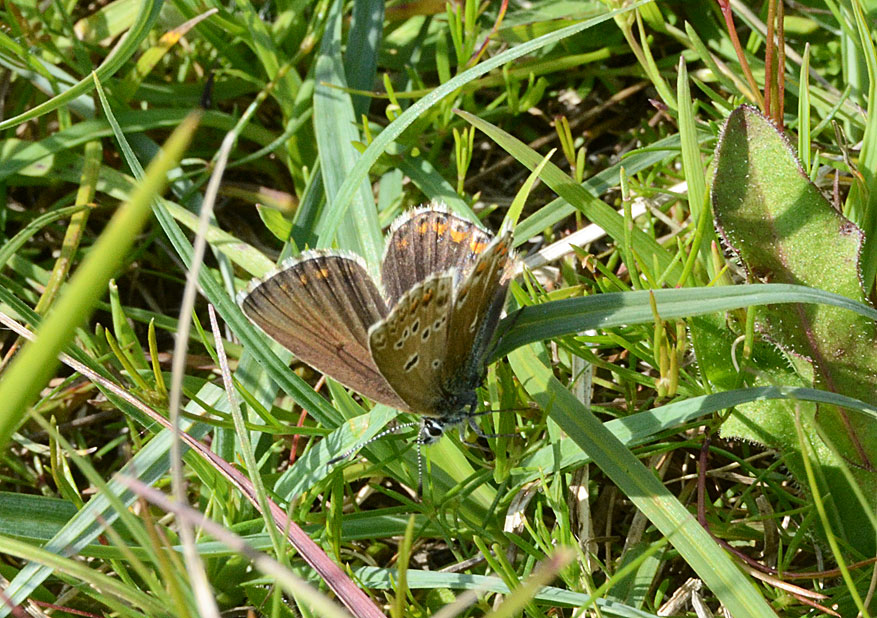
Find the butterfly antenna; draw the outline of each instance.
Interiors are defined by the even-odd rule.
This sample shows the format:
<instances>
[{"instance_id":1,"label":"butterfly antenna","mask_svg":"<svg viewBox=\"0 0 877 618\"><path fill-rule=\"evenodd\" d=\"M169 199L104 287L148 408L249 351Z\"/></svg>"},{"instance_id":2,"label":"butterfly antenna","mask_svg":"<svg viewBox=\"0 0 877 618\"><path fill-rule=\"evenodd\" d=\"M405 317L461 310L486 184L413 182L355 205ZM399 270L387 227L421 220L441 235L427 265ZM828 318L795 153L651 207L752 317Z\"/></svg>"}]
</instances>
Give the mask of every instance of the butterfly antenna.
<instances>
[{"instance_id":1,"label":"butterfly antenna","mask_svg":"<svg viewBox=\"0 0 877 618\"><path fill-rule=\"evenodd\" d=\"M383 430L371 438L349 449L340 455L328 460L327 465L333 465L348 458L354 453L360 450L370 444L388 435L397 433L403 430L421 424L418 422L410 422L397 425L393 427Z\"/></svg>"}]
</instances>

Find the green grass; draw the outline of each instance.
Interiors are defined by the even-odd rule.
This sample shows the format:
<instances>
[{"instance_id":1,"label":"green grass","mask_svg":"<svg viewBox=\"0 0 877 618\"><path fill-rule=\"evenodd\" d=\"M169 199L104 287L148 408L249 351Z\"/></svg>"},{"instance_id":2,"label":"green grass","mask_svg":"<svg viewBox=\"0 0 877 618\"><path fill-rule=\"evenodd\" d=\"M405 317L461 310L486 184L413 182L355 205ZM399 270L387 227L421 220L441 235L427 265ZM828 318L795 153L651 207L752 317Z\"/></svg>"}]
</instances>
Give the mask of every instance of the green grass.
<instances>
[{"instance_id":1,"label":"green grass","mask_svg":"<svg viewBox=\"0 0 877 618\"><path fill-rule=\"evenodd\" d=\"M6 77L0 126L0 266L0 309L6 330L0 377L0 434L8 445L0 462L0 548L5 600L59 606L51 615L134 616L304 615L411 616L652 616L693 577L704 584L694 595L715 612L723 605L733 616L811 616L803 597L843 616L874 615L875 478L870 445L853 457L844 440L873 433L877 409L868 357L875 341L799 349L793 333L769 329L770 315L810 311L870 325L877 259L874 96L877 68L867 3L787 5L782 123L811 181L866 235L856 265L846 258L843 283L864 275L858 293L761 267L757 259L730 251L710 209L727 207L711 190L716 167L744 165L714 157L724 119L739 105L778 101L777 78L765 85L767 2L758 14L735 4L733 37L717 3L532 2L526 5L355 2L161 3L118 0L98 8L74 2L4 4L0 56ZM347 461L329 466L329 460L406 417L372 404L297 361L248 322L234 301L237 290L307 247L344 247L379 265L387 225L405 209L436 199L493 230L510 223L523 272L512 284L507 318L479 395L485 408L506 410L479 420L488 437L476 449L453 434L426 450L424 490L417 494L418 462L410 432L377 440ZM857 387L830 387L806 359L825 348L855 351ZM825 426L828 411L851 418L855 432ZM590 225L601 227L582 247L563 240ZM206 101L197 129L185 118ZM673 615L694 615L689 595ZM37 334L28 344L16 322Z\"/></svg>"}]
</instances>

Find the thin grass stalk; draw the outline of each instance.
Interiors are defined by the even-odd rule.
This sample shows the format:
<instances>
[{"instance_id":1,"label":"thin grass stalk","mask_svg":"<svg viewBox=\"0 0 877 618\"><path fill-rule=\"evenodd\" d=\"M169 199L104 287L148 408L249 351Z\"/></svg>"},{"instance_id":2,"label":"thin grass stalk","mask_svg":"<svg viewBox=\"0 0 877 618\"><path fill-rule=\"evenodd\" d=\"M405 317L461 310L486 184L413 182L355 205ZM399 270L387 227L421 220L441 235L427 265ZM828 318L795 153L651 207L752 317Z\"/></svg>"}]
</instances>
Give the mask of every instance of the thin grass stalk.
<instances>
[{"instance_id":1,"label":"thin grass stalk","mask_svg":"<svg viewBox=\"0 0 877 618\"><path fill-rule=\"evenodd\" d=\"M766 108L763 97L747 60L746 61L745 52L738 36L734 22L730 0L717 0L720 6L725 22L728 33L736 53L740 67L749 85L750 91L756 99L758 106L762 109Z\"/></svg>"},{"instance_id":2,"label":"thin grass stalk","mask_svg":"<svg viewBox=\"0 0 877 618\"><path fill-rule=\"evenodd\" d=\"M785 66L786 62L785 39L785 27L784 16L785 6L783 1L779 1L777 8L777 97L777 125L780 131L784 131L785 123L784 109L785 97Z\"/></svg>"},{"instance_id":3,"label":"thin grass stalk","mask_svg":"<svg viewBox=\"0 0 877 618\"><path fill-rule=\"evenodd\" d=\"M776 122L776 111L772 106L775 100L774 95L776 85L774 81L777 71L774 61L775 37L775 26L777 11L776 6L778 0L768 0L768 13L766 22L767 28L767 33L765 41L765 67L764 90L764 113Z\"/></svg>"}]
</instances>

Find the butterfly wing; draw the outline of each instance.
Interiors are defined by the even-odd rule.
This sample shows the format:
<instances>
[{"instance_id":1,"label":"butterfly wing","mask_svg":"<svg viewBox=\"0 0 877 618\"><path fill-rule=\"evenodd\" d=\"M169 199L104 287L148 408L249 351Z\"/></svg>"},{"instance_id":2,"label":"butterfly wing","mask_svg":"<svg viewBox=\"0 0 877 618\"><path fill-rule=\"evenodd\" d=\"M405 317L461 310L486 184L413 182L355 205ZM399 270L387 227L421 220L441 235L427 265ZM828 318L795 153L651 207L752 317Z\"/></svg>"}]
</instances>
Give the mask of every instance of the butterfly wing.
<instances>
[{"instance_id":1,"label":"butterfly wing","mask_svg":"<svg viewBox=\"0 0 877 618\"><path fill-rule=\"evenodd\" d=\"M446 349L446 361L441 368L443 388L448 392L459 393L474 389L481 382L484 358L499 321L505 302L512 271L510 254L512 238L511 232L506 232L497 238L482 252L455 291L448 329L452 335L448 337Z\"/></svg>"},{"instance_id":2,"label":"butterfly wing","mask_svg":"<svg viewBox=\"0 0 877 618\"><path fill-rule=\"evenodd\" d=\"M406 406L390 386L373 361L368 348L368 328L383 319L388 312L385 301L358 256L330 252L307 252L283 266L277 273L254 285L241 301L243 312L267 334L283 345L304 362L330 377L373 400L405 410Z\"/></svg>"},{"instance_id":3,"label":"butterfly wing","mask_svg":"<svg viewBox=\"0 0 877 618\"><path fill-rule=\"evenodd\" d=\"M386 318L373 325L369 332L369 343L371 354L379 370L412 411L428 415L437 415L442 397L440 377L445 356L450 318L449 311L453 301L453 287L456 272L452 270L430 276L416 284L401 296Z\"/></svg>"},{"instance_id":4,"label":"butterfly wing","mask_svg":"<svg viewBox=\"0 0 877 618\"><path fill-rule=\"evenodd\" d=\"M398 218L391 228L382 263L381 281L391 307L408 290L431 275L436 274L455 268L461 273L467 271L477 258L490 244L493 236L473 223L452 214L442 205L433 203L426 207L412 210Z\"/></svg>"}]
</instances>

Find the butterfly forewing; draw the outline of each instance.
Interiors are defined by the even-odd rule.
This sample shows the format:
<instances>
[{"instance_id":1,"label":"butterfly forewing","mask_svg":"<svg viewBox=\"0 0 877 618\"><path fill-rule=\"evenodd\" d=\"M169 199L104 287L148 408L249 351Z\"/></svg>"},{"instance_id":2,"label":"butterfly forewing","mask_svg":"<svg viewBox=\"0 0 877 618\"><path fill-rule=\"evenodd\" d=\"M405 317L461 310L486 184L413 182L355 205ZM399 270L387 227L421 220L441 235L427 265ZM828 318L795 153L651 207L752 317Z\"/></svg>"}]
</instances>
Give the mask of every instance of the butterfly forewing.
<instances>
[{"instance_id":1,"label":"butterfly forewing","mask_svg":"<svg viewBox=\"0 0 877 618\"><path fill-rule=\"evenodd\" d=\"M475 388L481 381L484 357L498 323L505 301L511 272L510 263L511 234L507 233L495 239L489 247L479 255L475 263L455 290L453 307L450 314L449 331L453 335L448 338L446 351L447 359L442 368L442 381L448 391L458 391Z\"/></svg>"},{"instance_id":2,"label":"butterfly forewing","mask_svg":"<svg viewBox=\"0 0 877 618\"><path fill-rule=\"evenodd\" d=\"M390 305L396 303L401 296L415 285L430 276L454 268L460 273L467 271L477 258L489 245L492 237L473 223L451 214L444 208L433 204L427 209L416 209L401 218L399 223L392 228L385 251L381 273L382 283Z\"/></svg>"},{"instance_id":3,"label":"butterfly forewing","mask_svg":"<svg viewBox=\"0 0 877 618\"><path fill-rule=\"evenodd\" d=\"M435 415L441 407L442 392L440 378L449 336L448 328L450 320L449 310L453 302L454 271L450 271L428 277L404 293L392 309L388 317L372 327L369 334L370 351L380 371L411 410L422 414Z\"/></svg>"},{"instance_id":4,"label":"butterfly forewing","mask_svg":"<svg viewBox=\"0 0 877 618\"><path fill-rule=\"evenodd\" d=\"M388 314L386 304L375 284L359 261L340 254L312 252L288 264L278 273L259 283L243 298L241 305L246 315L265 332L292 352L302 361L341 383L374 400L403 410L408 409L378 369L369 352L368 339L369 328Z\"/></svg>"}]
</instances>

